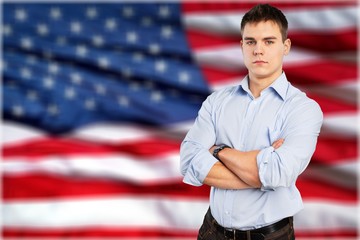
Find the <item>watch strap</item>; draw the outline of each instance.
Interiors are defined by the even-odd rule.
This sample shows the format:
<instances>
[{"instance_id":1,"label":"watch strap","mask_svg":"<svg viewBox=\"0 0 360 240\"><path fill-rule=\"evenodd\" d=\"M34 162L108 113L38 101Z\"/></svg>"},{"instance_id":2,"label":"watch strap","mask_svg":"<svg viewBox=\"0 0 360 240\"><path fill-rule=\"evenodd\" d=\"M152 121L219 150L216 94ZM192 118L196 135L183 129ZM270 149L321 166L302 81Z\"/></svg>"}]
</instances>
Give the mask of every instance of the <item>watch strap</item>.
<instances>
[{"instance_id":1,"label":"watch strap","mask_svg":"<svg viewBox=\"0 0 360 240\"><path fill-rule=\"evenodd\" d=\"M219 157L218 155L220 151L226 148L230 148L229 146L225 145L220 145L216 147L213 152L213 156L220 161Z\"/></svg>"}]
</instances>

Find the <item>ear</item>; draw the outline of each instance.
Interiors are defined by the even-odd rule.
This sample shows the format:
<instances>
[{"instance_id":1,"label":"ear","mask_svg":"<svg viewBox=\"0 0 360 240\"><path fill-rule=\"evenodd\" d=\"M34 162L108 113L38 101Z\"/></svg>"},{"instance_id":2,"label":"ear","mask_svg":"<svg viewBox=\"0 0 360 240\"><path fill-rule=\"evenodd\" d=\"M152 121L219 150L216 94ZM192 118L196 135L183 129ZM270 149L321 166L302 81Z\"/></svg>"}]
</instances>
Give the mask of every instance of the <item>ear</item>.
<instances>
[{"instance_id":1,"label":"ear","mask_svg":"<svg viewBox=\"0 0 360 240\"><path fill-rule=\"evenodd\" d=\"M284 55L288 55L289 51L290 52L291 45L291 41L289 38L285 40L284 43Z\"/></svg>"},{"instance_id":2,"label":"ear","mask_svg":"<svg viewBox=\"0 0 360 240\"><path fill-rule=\"evenodd\" d=\"M243 40L240 40L240 47L242 50L243 46Z\"/></svg>"}]
</instances>

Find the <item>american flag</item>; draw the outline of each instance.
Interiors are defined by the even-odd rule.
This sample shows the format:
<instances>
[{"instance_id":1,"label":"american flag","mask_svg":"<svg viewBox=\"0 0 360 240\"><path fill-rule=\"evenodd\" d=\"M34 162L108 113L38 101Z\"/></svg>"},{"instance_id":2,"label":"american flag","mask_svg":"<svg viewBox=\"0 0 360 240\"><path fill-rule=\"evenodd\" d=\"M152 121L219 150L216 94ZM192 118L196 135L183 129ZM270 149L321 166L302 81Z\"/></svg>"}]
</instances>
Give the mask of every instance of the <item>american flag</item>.
<instances>
[{"instance_id":1,"label":"american flag","mask_svg":"<svg viewBox=\"0 0 360 240\"><path fill-rule=\"evenodd\" d=\"M6 2L2 3L2 58L1 65L3 84L2 160L1 164L2 188L1 222L3 238L78 238L195 239L208 205L209 188L205 186L197 188L183 184L179 168L179 145L194 121L203 100L214 90L238 83L246 74L239 45L239 29L242 15L254 5L254 1L223 1L95 2ZM297 185L303 197L305 208L295 216L296 236L301 239L310 238L358 238L357 185L358 156L357 151L357 93L359 86L357 79L357 14L359 10L356 1L340 1L269 2L281 9L288 18L292 50L285 58L284 69L289 80L321 105L325 118L317 149L308 168L298 179Z\"/></svg>"}]
</instances>

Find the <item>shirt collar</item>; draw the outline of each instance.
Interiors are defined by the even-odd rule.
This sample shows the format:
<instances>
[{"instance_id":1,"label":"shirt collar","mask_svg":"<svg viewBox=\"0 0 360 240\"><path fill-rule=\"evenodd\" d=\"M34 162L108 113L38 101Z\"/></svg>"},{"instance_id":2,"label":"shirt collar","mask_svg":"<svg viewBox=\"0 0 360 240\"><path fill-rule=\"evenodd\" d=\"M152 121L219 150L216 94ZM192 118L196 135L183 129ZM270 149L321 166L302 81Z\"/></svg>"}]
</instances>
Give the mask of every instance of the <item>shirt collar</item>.
<instances>
[{"instance_id":1,"label":"shirt collar","mask_svg":"<svg viewBox=\"0 0 360 240\"><path fill-rule=\"evenodd\" d=\"M272 89L284 100L286 99L287 91L289 82L288 81L284 72L267 88L271 88ZM252 95L250 90L249 87L249 81L248 74L241 82L240 84L241 88L249 94Z\"/></svg>"}]
</instances>

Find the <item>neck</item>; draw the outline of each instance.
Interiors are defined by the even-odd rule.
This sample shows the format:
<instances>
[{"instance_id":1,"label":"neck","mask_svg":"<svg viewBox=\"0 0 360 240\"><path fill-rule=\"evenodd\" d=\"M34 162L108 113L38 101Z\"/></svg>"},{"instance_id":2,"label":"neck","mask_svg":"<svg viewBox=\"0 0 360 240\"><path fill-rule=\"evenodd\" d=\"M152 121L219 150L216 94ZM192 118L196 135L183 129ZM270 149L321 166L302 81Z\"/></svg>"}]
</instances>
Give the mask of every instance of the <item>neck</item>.
<instances>
[{"instance_id":1,"label":"neck","mask_svg":"<svg viewBox=\"0 0 360 240\"><path fill-rule=\"evenodd\" d=\"M271 85L278 77L274 78L259 78L252 76L249 75L249 88L251 92L255 98L259 97L262 91Z\"/></svg>"}]
</instances>

